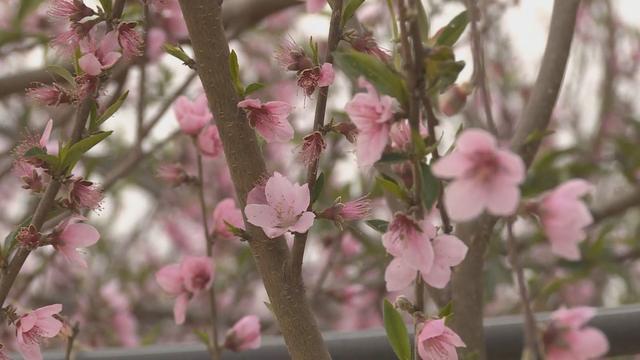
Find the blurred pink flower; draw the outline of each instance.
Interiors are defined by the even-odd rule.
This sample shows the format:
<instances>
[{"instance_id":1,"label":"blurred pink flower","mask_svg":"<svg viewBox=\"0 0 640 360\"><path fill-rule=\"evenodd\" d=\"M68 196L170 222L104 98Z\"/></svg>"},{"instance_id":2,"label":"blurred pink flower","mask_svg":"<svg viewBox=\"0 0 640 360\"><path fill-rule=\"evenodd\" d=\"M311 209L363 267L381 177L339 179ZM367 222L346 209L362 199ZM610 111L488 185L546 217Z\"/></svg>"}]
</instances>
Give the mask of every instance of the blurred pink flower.
<instances>
[{"instance_id":1,"label":"blurred pink flower","mask_svg":"<svg viewBox=\"0 0 640 360\"><path fill-rule=\"evenodd\" d=\"M560 295L565 303L570 306L575 306L586 305L590 304L593 300L596 293L596 289L595 285L593 281L589 279L584 279L568 284L564 286L560 292Z\"/></svg>"},{"instance_id":2,"label":"blurred pink flower","mask_svg":"<svg viewBox=\"0 0 640 360\"><path fill-rule=\"evenodd\" d=\"M209 109L207 99L204 93L191 102L186 96L180 96L173 105L174 112L181 129L186 134L196 136L205 125L213 119L213 116Z\"/></svg>"},{"instance_id":3,"label":"blurred pink flower","mask_svg":"<svg viewBox=\"0 0 640 360\"><path fill-rule=\"evenodd\" d=\"M82 39L79 43L82 55L78 61L80 68L89 75L94 76L98 76L104 70L111 69L122 55L118 50L119 48L116 32L112 31L106 34L99 42L96 38L95 32L90 33L87 37Z\"/></svg>"},{"instance_id":4,"label":"blurred pink flower","mask_svg":"<svg viewBox=\"0 0 640 360\"><path fill-rule=\"evenodd\" d=\"M452 116L456 114L461 111L464 107L468 96L471 92L471 86L465 83L466 84L460 85L455 84L451 86L443 93L439 95L438 100L439 108L442 113L448 116Z\"/></svg>"},{"instance_id":5,"label":"blurred pink flower","mask_svg":"<svg viewBox=\"0 0 640 360\"><path fill-rule=\"evenodd\" d=\"M241 211L236 206L234 198L225 198L216 205L212 215L213 221L213 234L224 239L233 239L235 236L229 230L225 222L230 224L238 228L244 229L244 223Z\"/></svg>"},{"instance_id":6,"label":"blurred pink flower","mask_svg":"<svg viewBox=\"0 0 640 360\"><path fill-rule=\"evenodd\" d=\"M53 304L37 309L22 316L16 321L16 334L18 350L26 360L42 360L43 358L40 350L39 343L45 338L51 338L57 336L64 324L54 316L62 311L62 304Z\"/></svg>"},{"instance_id":7,"label":"blurred pink flower","mask_svg":"<svg viewBox=\"0 0 640 360\"><path fill-rule=\"evenodd\" d=\"M306 8L308 12L318 12L322 10L325 6L327 2L326 0L306 0Z\"/></svg>"},{"instance_id":8,"label":"blurred pink flower","mask_svg":"<svg viewBox=\"0 0 640 360\"><path fill-rule=\"evenodd\" d=\"M585 181L580 179L574 179L566 182L560 185L542 197L539 204L538 209L539 216L545 232L551 244L551 249L554 254L570 260L578 260L581 255L577 244L586 238L586 234L584 228L590 225L593 221L590 211L580 198L588 194L593 189L592 185Z\"/></svg>"},{"instance_id":9,"label":"blurred pink flower","mask_svg":"<svg viewBox=\"0 0 640 360\"><path fill-rule=\"evenodd\" d=\"M261 330L259 318L254 315L249 315L244 317L234 324L232 328L228 330L225 340L224 345L225 348L235 352L259 348L261 344Z\"/></svg>"},{"instance_id":10,"label":"blurred pink flower","mask_svg":"<svg viewBox=\"0 0 640 360\"><path fill-rule=\"evenodd\" d=\"M157 61L164 53L164 45L167 40L167 35L165 31L161 28L157 27L152 27L149 31L147 35L147 56L150 61Z\"/></svg>"},{"instance_id":11,"label":"blurred pink flower","mask_svg":"<svg viewBox=\"0 0 640 360\"><path fill-rule=\"evenodd\" d=\"M178 0L165 0L161 1L153 1L153 8L160 18L160 22L167 31L167 34L171 36L173 40L180 40L188 38L188 32Z\"/></svg>"},{"instance_id":12,"label":"blurred pink flower","mask_svg":"<svg viewBox=\"0 0 640 360\"><path fill-rule=\"evenodd\" d=\"M81 177L75 177L71 179L66 187L68 191L68 195L64 200L66 206L76 210L88 209L89 210L94 210L99 208L103 198L103 194L102 189L90 181L85 180Z\"/></svg>"},{"instance_id":13,"label":"blurred pink flower","mask_svg":"<svg viewBox=\"0 0 640 360\"><path fill-rule=\"evenodd\" d=\"M458 356L456 350L457 347L466 347L461 338L452 330L445 325L445 319L437 319L435 320L426 320L423 324L419 325L421 328L417 337L418 345L418 352L422 360L440 360L444 359L453 360L457 360Z\"/></svg>"},{"instance_id":14,"label":"blurred pink flower","mask_svg":"<svg viewBox=\"0 0 640 360\"><path fill-rule=\"evenodd\" d=\"M140 340L137 331L137 321L134 315L130 311L126 310L127 311L117 311L113 316L111 321L114 332L117 336L121 344L125 347L135 347L140 345Z\"/></svg>"},{"instance_id":15,"label":"blurred pink flower","mask_svg":"<svg viewBox=\"0 0 640 360\"><path fill-rule=\"evenodd\" d=\"M61 104L66 104L72 102L72 97L70 93L64 88L57 84L48 85L39 83L41 84L36 84L37 86L30 88L26 89L26 96L32 100L46 106L57 106Z\"/></svg>"},{"instance_id":16,"label":"blurred pink flower","mask_svg":"<svg viewBox=\"0 0 640 360\"><path fill-rule=\"evenodd\" d=\"M304 233L312 226L315 218L315 214L307 209L310 203L310 196L308 184L300 185L296 183L292 184L289 180L276 171L268 180L265 187L265 193L266 203L260 204L248 204L245 208L245 214L249 222L262 228L266 235L270 238L275 238L289 231L293 232Z\"/></svg>"},{"instance_id":17,"label":"blurred pink flower","mask_svg":"<svg viewBox=\"0 0 640 360\"><path fill-rule=\"evenodd\" d=\"M57 225L52 234L52 245L57 250L71 263L80 267L87 268L88 266L84 258L79 254L78 249L88 247L93 245L99 240L100 236L99 232L91 225L78 222L86 219L79 216L71 216Z\"/></svg>"},{"instance_id":18,"label":"blurred pink flower","mask_svg":"<svg viewBox=\"0 0 640 360\"><path fill-rule=\"evenodd\" d=\"M406 214L400 213L396 213L392 221L388 226L387 232L383 234L382 239L383 244L388 253L396 257L399 257L411 267L415 270L420 270L426 273L430 270L433 264L434 256L433 248L430 239L435 237L436 230L429 221L424 221L419 222Z\"/></svg>"},{"instance_id":19,"label":"blurred pink flower","mask_svg":"<svg viewBox=\"0 0 640 360\"><path fill-rule=\"evenodd\" d=\"M358 136L356 142L356 155L360 166L364 168L368 168L381 158L384 149L387 145L391 122L396 105L396 101L392 98L386 95L380 96L371 84L361 78L359 81L359 86L366 89L367 93L358 93L346 105L345 109L351 120L358 129Z\"/></svg>"},{"instance_id":20,"label":"blurred pink flower","mask_svg":"<svg viewBox=\"0 0 640 360\"><path fill-rule=\"evenodd\" d=\"M223 149L222 141L221 141L217 126L212 124L210 124L200 131L197 141L198 147L201 153L206 156L211 157L216 157L222 153Z\"/></svg>"},{"instance_id":21,"label":"blurred pink flower","mask_svg":"<svg viewBox=\"0 0 640 360\"><path fill-rule=\"evenodd\" d=\"M512 215L517 209L520 198L520 192L518 185L524 180L525 172L524 165L520 157L508 150L498 148L496 139L486 131L478 129L468 129L461 134L457 141L455 150L438 161L432 166L433 174L439 177L455 179L445 188L444 199L445 205L451 218L456 221L467 221L479 216L485 208L493 215L502 216Z\"/></svg>"},{"instance_id":22,"label":"blurred pink flower","mask_svg":"<svg viewBox=\"0 0 640 360\"><path fill-rule=\"evenodd\" d=\"M174 319L177 325L183 324L186 318L186 310L189 300L203 291L207 290L211 287L215 274L211 258L198 256L186 256L180 263L167 265L160 269L155 275L156 280L161 288L169 294L176 297L176 301L174 307Z\"/></svg>"},{"instance_id":23,"label":"blurred pink flower","mask_svg":"<svg viewBox=\"0 0 640 360\"><path fill-rule=\"evenodd\" d=\"M341 245L341 250L344 255L348 257L355 256L361 253L362 249L362 243L355 238L349 231L342 236Z\"/></svg>"},{"instance_id":24,"label":"blurred pink flower","mask_svg":"<svg viewBox=\"0 0 640 360\"><path fill-rule=\"evenodd\" d=\"M291 111L291 105L285 102L279 101L271 101L263 104L259 99L246 99L239 102L237 106L245 110L250 124L267 142L289 142L293 137L295 131L287 119Z\"/></svg>"},{"instance_id":25,"label":"blurred pink flower","mask_svg":"<svg viewBox=\"0 0 640 360\"><path fill-rule=\"evenodd\" d=\"M585 325L595 314L595 309L588 307L578 307L570 309L561 308L551 314L551 322L543 336L546 352L546 358L549 360L584 360L600 358L608 352L609 346L606 336L599 330Z\"/></svg>"},{"instance_id":26,"label":"blurred pink flower","mask_svg":"<svg viewBox=\"0 0 640 360\"><path fill-rule=\"evenodd\" d=\"M189 177L182 165L178 164L162 164L157 169L157 177L168 184L175 187L180 185L188 181Z\"/></svg>"}]
</instances>

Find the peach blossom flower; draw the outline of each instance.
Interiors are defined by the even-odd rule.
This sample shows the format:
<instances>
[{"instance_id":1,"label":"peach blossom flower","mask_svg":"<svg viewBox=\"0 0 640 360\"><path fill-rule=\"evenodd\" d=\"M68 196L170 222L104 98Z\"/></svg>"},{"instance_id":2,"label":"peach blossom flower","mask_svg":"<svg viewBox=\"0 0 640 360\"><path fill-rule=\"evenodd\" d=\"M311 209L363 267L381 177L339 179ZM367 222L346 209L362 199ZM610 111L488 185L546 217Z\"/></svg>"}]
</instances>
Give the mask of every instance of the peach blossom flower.
<instances>
[{"instance_id":1,"label":"peach blossom flower","mask_svg":"<svg viewBox=\"0 0 640 360\"><path fill-rule=\"evenodd\" d=\"M259 318L254 315L249 315L244 317L234 324L232 328L227 332L224 344L225 348L235 352L259 348L261 344L261 330Z\"/></svg>"},{"instance_id":2,"label":"peach blossom flower","mask_svg":"<svg viewBox=\"0 0 640 360\"><path fill-rule=\"evenodd\" d=\"M517 209L520 198L520 192L518 185L523 182L525 174L524 165L520 157L508 150L499 148L496 139L486 131L478 129L468 129L462 133L456 143L456 149L435 163L432 168L433 174L441 178L451 178L455 179L445 188L444 199L445 205L451 218L456 221L467 221L479 216L486 208L492 215L503 216L512 215Z\"/></svg>"},{"instance_id":3,"label":"peach blossom flower","mask_svg":"<svg viewBox=\"0 0 640 360\"><path fill-rule=\"evenodd\" d=\"M315 218L315 214L307 209L310 203L310 196L308 184L300 185L296 183L292 184L289 180L276 171L268 180L265 187L265 203L250 203L245 208L245 214L249 222L262 228L266 235L270 238L276 238L288 232L292 232L305 233L312 225Z\"/></svg>"},{"instance_id":4,"label":"peach blossom flower","mask_svg":"<svg viewBox=\"0 0 640 360\"><path fill-rule=\"evenodd\" d=\"M116 32L112 31L105 35L99 42L96 38L95 32L91 32L86 38L82 39L79 43L82 54L78 61L80 68L89 75L94 76L98 76L104 70L111 69L122 55L117 51L119 48Z\"/></svg>"},{"instance_id":5,"label":"peach blossom flower","mask_svg":"<svg viewBox=\"0 0 640 360\"><path fill-rule=\"evenodd\" d=\"M595 309L588 307L578 307L570 309L561 308L551 314L551 322L543 336L546 352L546 358L549 360L584 360L600 358L608 352L609 346L606 336L599 330L585 325L595 314Z\"/></svg>"},{"instance_id":6,"label":"peach blossom flower","mask_svg":"<svg viewBox=\"0 0 640 360\"><path fill-rule=\"evenodd\" d=\"M263 104L259 99L246 99L239 102L237 106L245 110L250 124L267 142L289 142L293 137L295 131L287 119L291 111L291 105L282 101L271 101Z\"/></svg>"},{"instance_id":7,"label":"peach blossom flower","mask_svg":"<svg viewBox=\"0 0 640 360\"><path fill-rule=\"evenodd\" d=\"M91 225L79 222L87 219L80 216L72 216L61 222L52 233L52 245L57 250L71 263L84 268L88 267L85 259L78 253L78 248L85 248L93 245L99 240L100 236L99 232Z\"/></svg>"},{"instance_id":8,"label":"peach blossom flower","mask_svg":"<svg viewBox=\"0 0 640 360\"><path fill-rule=\"evenodd\" d=\"M190 101L186 96L180 96L173 105L174 112L181 129L186 134L196 136L205 125L213 119L213 116L209 109L207 99L205 94L201 94L194 101Z\"/></svg>"},{"instance_id":9,"label":"peach blossom flower","mask_svg":"<svg viewBox=\"0 0 640 360\"><path fill-rule=\"evenodd\" d=\"M213 232L215 236L218 236L224 239L233 239L234 235L230 232L226 223L228 223L238 228L244 229L244 224L241 211L236 206L234 198L225 198L216 205L212 215L213 221Z\"/></svg>"},{"instance_id":10,"label":"peach blossom flower","mask_svg":"<svg viewBox=\"0 0 640 360\"><path fill-rule=\"evenodd\" d=\"M64 324L54 316L62 311L62 304L53 304L37 309L22 316L16 321L16 334L18 351L22 354L25 360L42 360L43 358L40 350L39 343L45 338L51 338L57 336Z\"/></svg>"},{"instance_id":11,"label":"peach blossom flower","mask_svg":"<svg viewBox=\"0 0 640 360\"><path fill-rule=\"evenodd\" d=\"M441 360L445 359L452 360L458 360L456 349L458 347L466 347L461 338L452 330L445 325L445 319L438 319L436 320L427 320L422 324L417 339L418 343L418 352L422 360Z\"/></svg>"}]
</instances>

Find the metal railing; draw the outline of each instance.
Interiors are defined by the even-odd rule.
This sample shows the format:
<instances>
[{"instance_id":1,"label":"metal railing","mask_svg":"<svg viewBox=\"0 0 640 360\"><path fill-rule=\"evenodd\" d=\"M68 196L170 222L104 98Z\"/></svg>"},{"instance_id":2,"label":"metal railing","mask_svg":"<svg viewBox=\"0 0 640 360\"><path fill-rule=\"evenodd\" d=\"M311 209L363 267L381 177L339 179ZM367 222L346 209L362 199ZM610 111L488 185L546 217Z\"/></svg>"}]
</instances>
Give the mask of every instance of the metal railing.
<instances>
[{"instance_id":1,"label":"metal railing","mask_svg":"<svg viewBox=\"0 0 640 360\"><path fill-rule=\"evenodd\" d=\"M600 309L590 324L600 329L607 335L610 345L610 351L607 356L640 354L640 305L634 305L608 309ZM355 332L326 332L324 336L334 360L392 360L396 359L382 329ZM108 360L112 359L135 360L210 360L204 346L193 344L167 344L131 349L103 349L78 353L76 360ZM485 319L485 337L488 359L495 360L519 360L523 342L523 336L521 316L504 316ZM222 360L284 360L289 358L282 339L278 337L263 337L263 344L260 349L238 353L225 353ZM46 353L45 360L63 360L64 356L60 353ZM541 321L548 319L548 313L541 313L536 316Z\"/></svg>"}]
</instances>

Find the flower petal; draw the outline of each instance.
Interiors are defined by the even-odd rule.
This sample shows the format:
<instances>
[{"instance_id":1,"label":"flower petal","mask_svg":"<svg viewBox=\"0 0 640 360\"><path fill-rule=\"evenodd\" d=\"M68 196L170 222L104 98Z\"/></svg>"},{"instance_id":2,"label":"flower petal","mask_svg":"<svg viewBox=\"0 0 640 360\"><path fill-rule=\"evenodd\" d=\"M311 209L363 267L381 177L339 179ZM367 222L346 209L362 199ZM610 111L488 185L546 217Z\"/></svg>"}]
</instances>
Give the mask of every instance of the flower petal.
<instances>
[{"instance_id":1,"label":"flower petal","mask_svg":"<svg viewBox=\"0 0 640 360\"><path fill-rule=\"evenodd\" d=\"M407 265L401 258L394 258L387 267L385 271L385 279L387 291L399 291L404 289L408 287L415 278L416 274L416 270Z\"/></svg>"}]
</instances>

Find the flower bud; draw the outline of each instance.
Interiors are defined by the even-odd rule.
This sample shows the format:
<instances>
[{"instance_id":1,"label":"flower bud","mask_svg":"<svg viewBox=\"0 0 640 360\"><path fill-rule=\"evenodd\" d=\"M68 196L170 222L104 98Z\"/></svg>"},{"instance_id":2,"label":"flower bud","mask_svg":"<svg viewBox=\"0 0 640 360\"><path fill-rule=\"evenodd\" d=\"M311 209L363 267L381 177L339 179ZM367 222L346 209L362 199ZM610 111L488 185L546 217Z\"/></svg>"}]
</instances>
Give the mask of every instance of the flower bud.
<instances>
[{"instance_id":1,"label":"flower bud","mask_svg":"<svg viewBox=\"0 0 640 360\"><path fill-rule=\"evenodd\" d=\"M260 322L257 316L253 315L249 315L242 318L227 332L224 344L225 348L235 352L259 348L261 344Z\"/></svg>"},{"instance_id":2,"label":"flower bud","mask_svg":"<svg viewBox=\"0 0 640 360\"><path fill-rule=\"evenodd\" d=\"M471 84L465 83L461 85L455 84L451 86L443 93L438 97L439 108L442 113L448 116L452 116L458 113L464 107L466 103L467 97L471 92Z\"/></svg>"}]
</instances>

